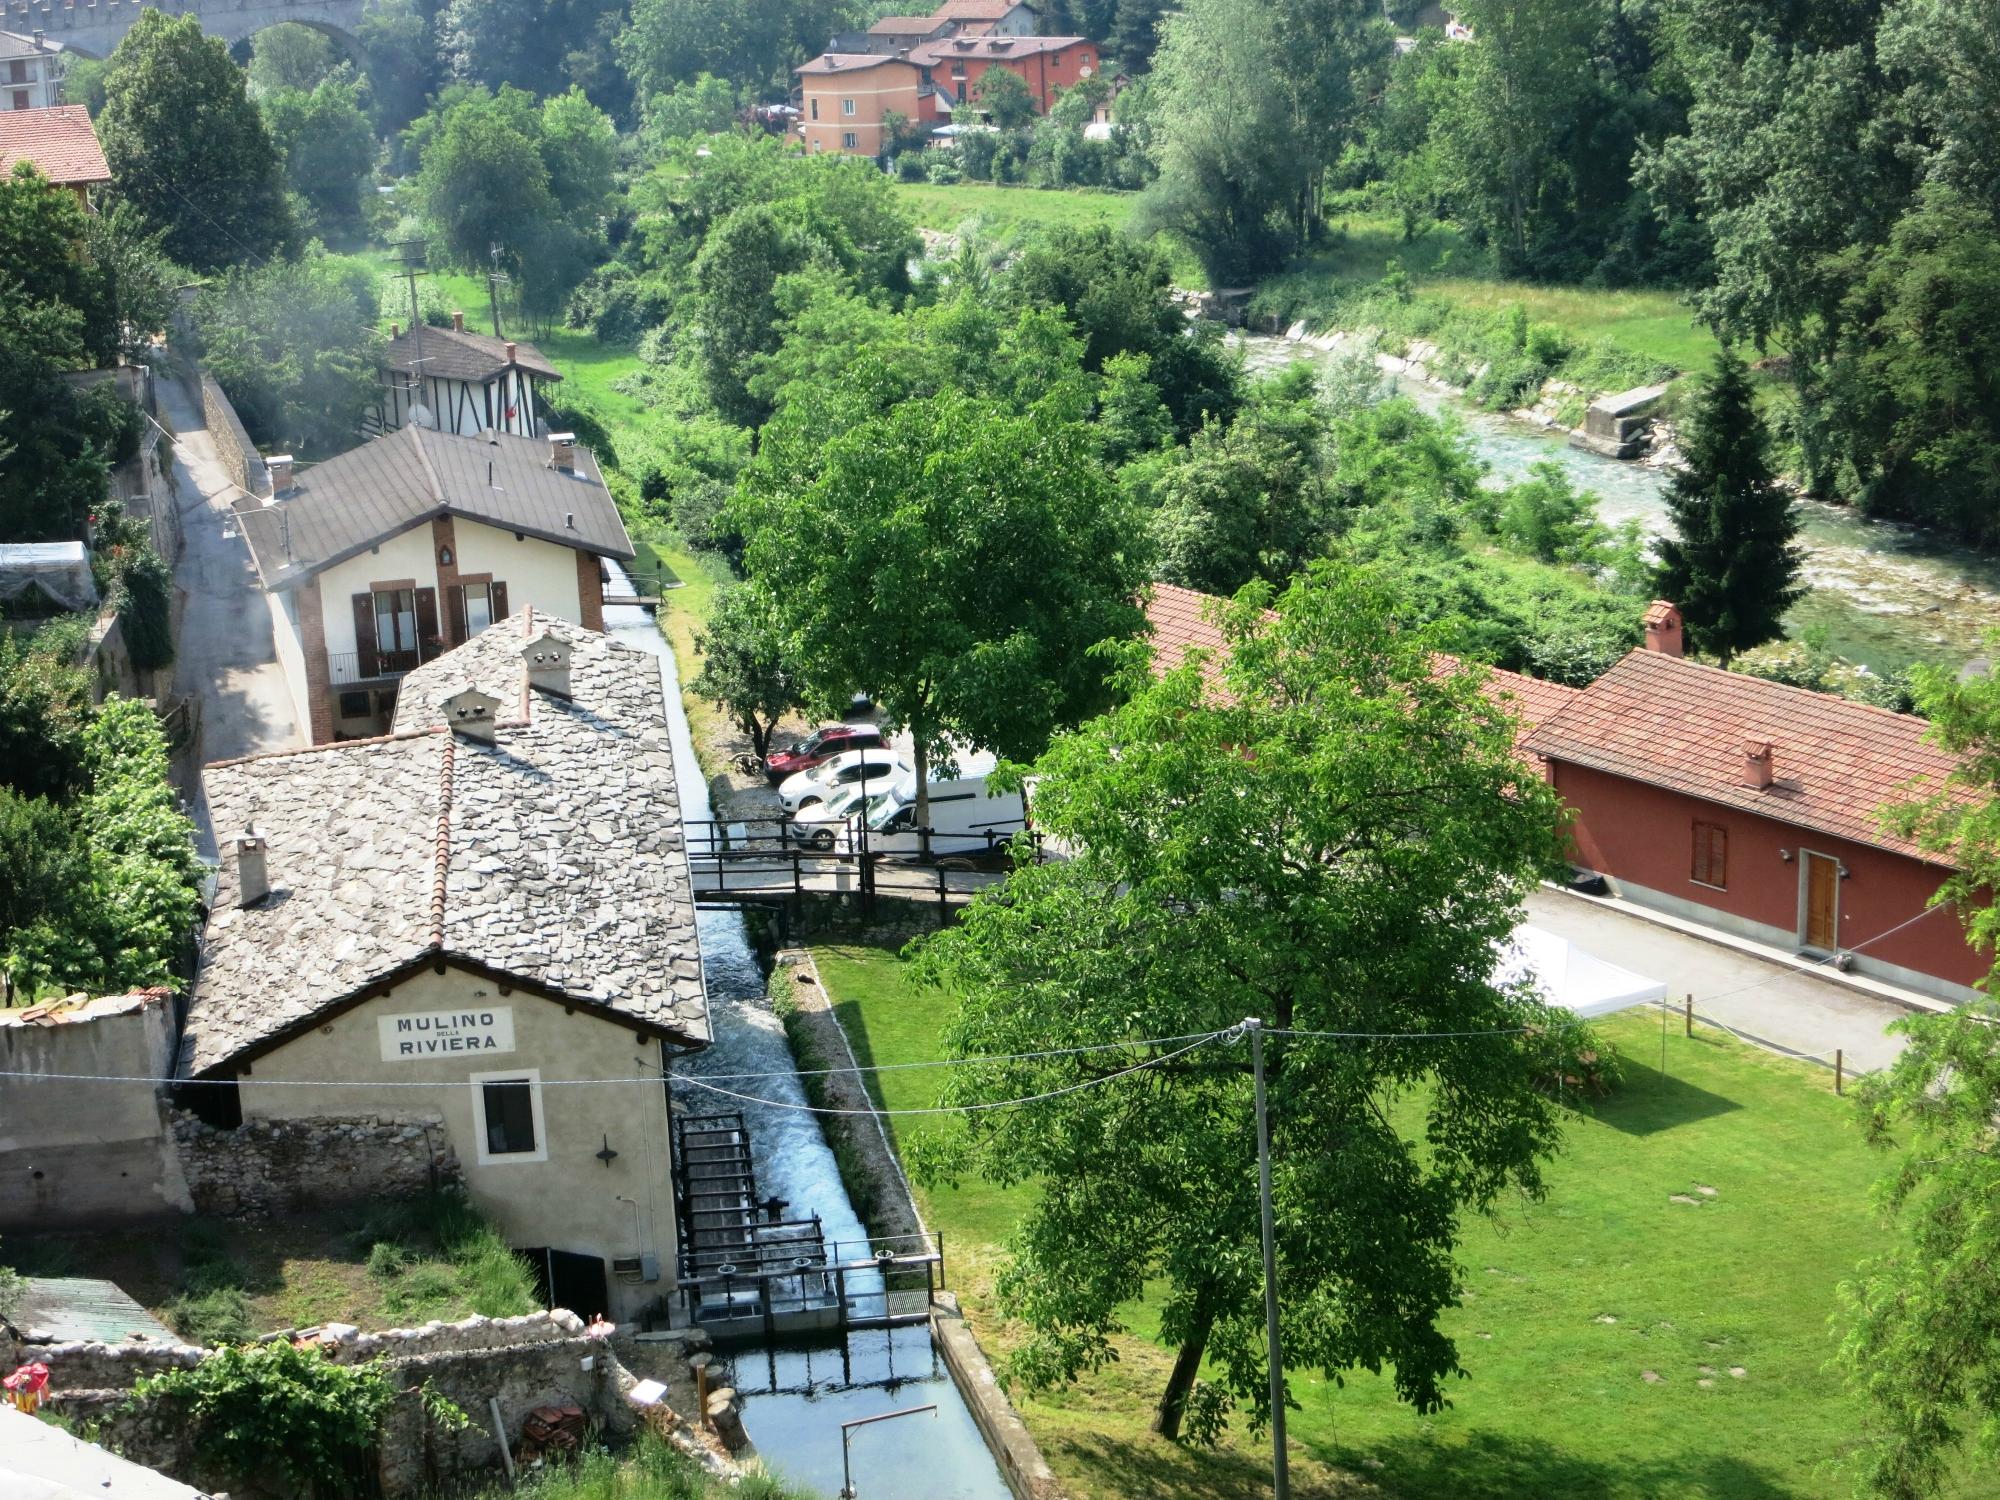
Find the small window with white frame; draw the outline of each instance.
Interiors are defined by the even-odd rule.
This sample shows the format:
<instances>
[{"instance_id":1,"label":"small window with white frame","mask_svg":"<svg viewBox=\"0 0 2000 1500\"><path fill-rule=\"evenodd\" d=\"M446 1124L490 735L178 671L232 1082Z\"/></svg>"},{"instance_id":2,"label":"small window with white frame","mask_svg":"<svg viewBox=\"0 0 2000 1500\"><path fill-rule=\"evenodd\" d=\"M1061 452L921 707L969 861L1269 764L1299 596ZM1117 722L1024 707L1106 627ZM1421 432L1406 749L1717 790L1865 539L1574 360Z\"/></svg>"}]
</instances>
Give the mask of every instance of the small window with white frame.
<instances>
[{"instance_id":1,"label":"small window with white frame","mask_svg":"<svg viewBox=\"0 0 2000 1500\"><path fill-rule=\"evenodd\" d=\"M538 1069L517 1069L471 1075L468 1081L473 1091L477 1160L480 1165L545 1162L548 1157L541 1082Z\"/></svg>"},{"instance_id":2,"label":"small window with white frame","mask_svg":"<svg viewBox=\"0 0 2000 1500\"><path fill-rule=\"evenodd\" d=\"M858 135L855 131L843 132L842 143L844 149L858 149Z\"/></svg>"},{"instance_id":3,"label":"small window with white frame","mask_svg":"<svg viewBox=\"0 0 2000 1500\"><path fill-rule=\"evenodd\" d=\"M857 104L855 99L845 98L841 100L843 116L855 116L857 112Z\"/></svg>"}]
</instances>

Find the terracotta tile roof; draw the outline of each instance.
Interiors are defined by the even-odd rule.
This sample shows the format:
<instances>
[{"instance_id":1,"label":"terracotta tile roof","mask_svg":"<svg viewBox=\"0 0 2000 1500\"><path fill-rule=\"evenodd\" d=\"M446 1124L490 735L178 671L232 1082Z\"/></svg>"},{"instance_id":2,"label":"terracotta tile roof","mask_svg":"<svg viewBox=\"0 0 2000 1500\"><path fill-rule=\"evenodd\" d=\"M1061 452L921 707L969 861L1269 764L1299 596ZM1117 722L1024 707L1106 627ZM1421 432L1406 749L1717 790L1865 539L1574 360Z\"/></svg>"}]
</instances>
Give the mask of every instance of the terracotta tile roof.
<instances>
[{"instance_id":1,"label":"terracotta tile roof","mask_svg":"<svg viewBox=\"0 0 2000 1500\"><path fill-rule=\"evenodd\" d=\"M947 61L1017 59L1058 52L1078 45L1093 46L1088 38L1080 36L982 36L955 37L926 43L908 51L907 60L925 66L934 66Z\"/></svg>"},{"instance_id":2,"label":"terracotta tile roof","mask_svg":"<svg viewBox=\"0 0 2000 1500\"><path fill-rule=\"evenodd\" d=\"M403 679L393 735L213 764L202 775L215 826L226 834L253 827L268 840L269 899L240 906L237 862L225 857L204 935L182 1051L183 1075L197 1075L266 1049L365 991L422 963L454 959L651 1032L701 1046L711 1035L659 660L605 636L531 610L494 626ZM493 746L458 738L438 724L440 699L469 684L503 701ZM530 692L523 717L524 645L545 630L572 646L570 698Z\"/></svg>"},{"instance_id":3,"label":"terracotta tile roof","mask_svg":"<svg viewBox=\"0 0 2000 1500\"><path fill-rule=\"evenodd\" d=\"M54 185L73 186L107 182L112 178L86 108L75 104L47 108L0 111L0 174L11 174L17 162L30 162Z\"/></svg>"},{"instance_id":4,"label":"terracotta tile roof","mask_svg":"<svg viewBox=\"0 0 2000 1500\"><path fill-rule=\"evenodd\" d=\"M845 74L887 65L911 66L908 56L868 53L825 53L796 68L795 73L808 75Z\"/></svg>"},{"instance_id":5,"label":"terracotta tile roof","mask_svg":"<svg viewBox=\"0 0 2000 1500\"><path fill-rule=\"evenodd\" d=\"M1200 649L1219 654L1203 664L1204 682L1218 688L1221 678L1219 658L1225 639L1210 617L1225 601L1201 592L1156 582L1144 605L1153 641L1155 671L1166 672L1182 664L1190 650ZM1500 669L1486 668L1485 695L1515 715L1520 724L1517 748L1541 725L1579 696L1577 689ZM1456 658L1440 653L1436 660L1440 673L1452 671L1463 664Z\"/></svg>"},{"instance_id":6,"label":"terracotta tile roof","mask_svg":"<svg viewBox=\"0 0 2000 1500\"><path fill-rule=\"evenodd\" d=\"M997 21L1003 19L1022 4L1024 0L944 0L933 13L934 20L984 20Z\"/></svg>"},{"instance_id":7,"label":"terracotta tile roof","mask_svg":"<svg viewBox=\"0 0 2000 1500\"><path fill-rule=\"evenodd\" d=\"M1552 761L1583 766L1854 841L1922 858L1913 844L1883 832L1878 810L1904 797L1913 780L1936 788L1958 762L1923 738L1929 725L1919 718L1707 666L1655 651L1632 651L1530 737L1526 747ZM1776 778L1768 788L1753 787L1742 778L1745 741L1771 740Z\"/></svg>"},{"instance_id":8,"label":"terracotta tile roof","mask_svg":"<svg viewBox=\"0 0 2000 1500\"><path fill-rule=\"evenodd\" d=\"M889 16L877 20L867 28L869 35L928 35L945 25L940 18L928 16Z\"/></svg>"}]
</instances>

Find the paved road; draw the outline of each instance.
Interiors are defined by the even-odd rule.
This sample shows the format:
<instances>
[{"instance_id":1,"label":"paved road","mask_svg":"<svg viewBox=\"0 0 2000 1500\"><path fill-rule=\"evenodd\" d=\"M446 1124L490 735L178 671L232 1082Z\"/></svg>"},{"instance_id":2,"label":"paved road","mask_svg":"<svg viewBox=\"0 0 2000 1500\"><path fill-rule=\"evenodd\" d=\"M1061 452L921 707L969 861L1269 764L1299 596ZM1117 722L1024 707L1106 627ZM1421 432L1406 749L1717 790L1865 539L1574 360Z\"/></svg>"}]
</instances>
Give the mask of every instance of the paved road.
<instances>
[{"instance_id":1,"label":"paved road","mask_svg":"<svg viewBox=\"0 0 2000 1500\"><path fill-rule=\"evenodd\" d=\"M1909 1012L1846 986L1693 937L1566 893L1541 889L1528 898L1529 921L1568 939L1597 957L1666 984L1675 1001L1692 992L1697 1013L1801 1053L1828 1053L1840 1047L1850 1072L1872 1071L1885 1065L1903 1050L1903 1039L1885 1034L1885 1026Z\"/></svg>"},{"instance_id":2,"label":"paved road","mask_svg":"<svg viewBox=\"0 0 2000 1500\"><path fill-rule=\"evenodd\" d=\"M270 616L247 549L230 515L230 500L237 493L216 457L199 408L179 381L162 377L156 386L175 435L175 478L185 543L176 571L176 584L187 596L177 648L175 692L199 700L201 738L194 757L195 765L304 744L276 653ZM196 798L203 853L215 852L205 808Z\"/></svg>"}]
</instances>

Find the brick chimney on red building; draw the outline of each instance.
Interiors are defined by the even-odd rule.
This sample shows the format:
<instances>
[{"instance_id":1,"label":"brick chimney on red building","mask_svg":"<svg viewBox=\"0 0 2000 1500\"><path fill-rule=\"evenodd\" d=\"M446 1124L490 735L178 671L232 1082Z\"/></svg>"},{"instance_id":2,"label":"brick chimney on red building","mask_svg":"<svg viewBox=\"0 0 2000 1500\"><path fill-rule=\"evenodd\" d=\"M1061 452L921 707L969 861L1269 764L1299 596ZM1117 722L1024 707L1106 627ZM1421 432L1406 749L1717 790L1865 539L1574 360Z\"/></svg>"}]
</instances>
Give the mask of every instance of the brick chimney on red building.
<instances>
[{"instance_id":1,"label":"brick chimney on red building","mask_svg":"<svg viewBox=\"0 0 2000 1500\"><path fill-rule=\"evenodd\" d=\"M1649 606L1644 616L1645 649L1680 658L1684 654L1683 621L1680 611L1671 601L1655 600Z\"/></svg>"}]
</instances>

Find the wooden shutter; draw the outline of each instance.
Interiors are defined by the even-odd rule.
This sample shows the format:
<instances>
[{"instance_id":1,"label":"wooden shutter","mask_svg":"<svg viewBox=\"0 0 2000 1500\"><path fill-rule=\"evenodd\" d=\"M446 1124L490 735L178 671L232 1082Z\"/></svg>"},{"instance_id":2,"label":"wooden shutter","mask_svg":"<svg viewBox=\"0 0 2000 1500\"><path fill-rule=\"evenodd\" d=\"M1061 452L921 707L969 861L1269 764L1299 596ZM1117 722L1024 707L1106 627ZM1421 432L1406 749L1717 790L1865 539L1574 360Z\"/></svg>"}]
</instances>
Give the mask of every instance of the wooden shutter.
<instances>
[{"instance_id":1,"label":"wooden shutter","mask_svg":"<svg viewBox=\"0 0 2000 1500\"><path fill-rule=\"evenodd\" d=\"M446 603L450 645L454 647L464 644L469 638L464 586L455 584L446 588Z\"/></svg>"},{"instance_id":2,"label":"wooden shutter","mask_svg":"<svg viewBox=\"0 0 2000 1500\"><path fill-rule=\"evenodd\" d=\"M442 642L440 637L437 594L435 588L426 587L415 589L415 606L419 661L428 661L440 654Z\"/></svg>"},{"instance_id":3,"label":"wooden shutter","mask_svg":"<svg viewBox=\"0 0 2000 1500\"><path fill-rule=\"evenodd\" d=\"M352 596L357 658L357 676L364 679L379 676L379 667L373 594L363 591Z\"/></svg>"},{"instance_id":4,"label":"wooden shutter","mask_svg":"<svg viewBox=\"0 0 2000 1500\"><path fill-rule=\"evenodd\" d=\"M507 616L508 612L507 585L503 582L495 581L489 585L490 611L492 619L496 621Z\"/></svg>"},{"instance_id":5,"label":"wooden shutter","mask_svg":"<svg viewBox=\"0 0 2000 1500\"><path fill-rule=\"evenodd\" d=\"M1720 824L1698 821L1693 824L1693 846L1690 877L1694 882L1720 888L1727 888L1727 830Z\"/></svg>"}]
</instances>

